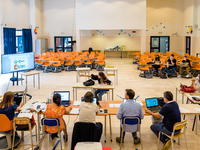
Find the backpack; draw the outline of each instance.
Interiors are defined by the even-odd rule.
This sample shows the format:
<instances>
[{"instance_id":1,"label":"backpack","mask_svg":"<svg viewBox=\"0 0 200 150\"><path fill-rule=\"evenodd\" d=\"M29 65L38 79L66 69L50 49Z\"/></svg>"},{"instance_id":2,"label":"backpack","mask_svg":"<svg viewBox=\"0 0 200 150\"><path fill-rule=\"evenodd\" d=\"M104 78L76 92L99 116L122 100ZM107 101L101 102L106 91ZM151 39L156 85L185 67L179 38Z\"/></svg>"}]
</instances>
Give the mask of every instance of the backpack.
<instances>
[{"instance_id":1,"label":"backpack","mask_svg":"<svg viewBox=\"0 0 200 150\"><path fill-rule=\"evenodd\" d=\"M144 76L148 79L152 78L152 74L151 76L150 72L147 72L147 74L146 72Z\"/></svg>"},{"instance_id":2,"label":"backpack","mask_svg":"<svg viewBox=\"0 0 200 150\"><path fill-rule=\"evenodd\" d=\"M181 89L180 91L188 93L194 93L195 91L194 87L190 86L183 85L182 84Z\"/></svg>"},{"instance_id":3,"label":"backpack","mask_svg":"<svg viewBox=\"0 0 200 150\"><path fill-rule=\"evenodd\" d=\"M160 78L165 79L167 79L166 74L167 73L163 73L161 72L160 74Z\"/></svg>"},{"instance_id":4,"label":"backpack","mask_svg":"<svg viewBox=\"0 0 200 150\"><path fill-rule=\"evenodd\" d=\"M159 106L163 107L164 103L165 105L164 98L162 97L157 97L158 103Z\"/></svg>"},{"instance_id":5,"label":"backpack","mask_svg":"<svg viewBox=\"0 0 200 150\"><path fill-rule=\"evenodd\" d=\"M84 82L83 81L83 85L87 86L91 86L95 84L95 82L91 79L88 80Z\"/></svg>"}]
</instances>

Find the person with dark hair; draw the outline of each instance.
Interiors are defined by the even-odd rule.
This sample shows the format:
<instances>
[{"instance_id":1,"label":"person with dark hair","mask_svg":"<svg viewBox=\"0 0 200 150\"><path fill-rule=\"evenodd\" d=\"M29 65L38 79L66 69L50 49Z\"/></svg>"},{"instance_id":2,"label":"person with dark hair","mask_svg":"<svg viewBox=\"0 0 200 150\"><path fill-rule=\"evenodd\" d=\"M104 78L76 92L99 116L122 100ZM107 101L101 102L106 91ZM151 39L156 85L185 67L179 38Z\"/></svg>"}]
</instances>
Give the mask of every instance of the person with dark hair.
<instances>
[{"instance_id":1,"label":"person with dark hair","mask_svg":"<svg viewBox=\"0 0 200 150\"><path fill-rule=\"evenodd\" d=\"M189 71L191 67L190 60L186 58L188 57L186 56L184 56L184 58L182 62L179 64L183 64L187 66L188 67L180 67L179 74L181 74L177 77L181 77L183 70L183 68L184 70L185 68L187 73L186 78L191 77L191 75Z\"/></svg>"},{"instance_id":2,"label":"person with dark hair","mask_svg":"<svg viewBox=\"0 0 200 150\"><path fill-rule=\"evenodd\" d=\"M144 117L144 115L140 104L134 101L135 92L131 89L126 89L125 92L125 96L126 102L121 103L121 104L118 111L117 115L116 115L118 119L122 121L123 117L126 116L137 116L141 118L139 119L143 119ZM137 129L138 129L137 125L125 125L125 131L122 135L122 128L120 128L120 137L116 137L116 142L120 143L121 135L122 137L122 143L124 143L125 132L132 132L132 135L134 139L134 144L138 144L140 143L140 139L141 138L137 137Z\"/></svg>"},{"instance_id":3,"label":"person with dark hair","mask_svg":"<svg viewBox=\"0 0 200 150\"><path fill-rule=\"evenodd\" d=\"M172 73L174 73L176 69L176 59L174 58L174 54L171 54L171 57L168 59L167 64L166 70L167 70L168 77L171 77L172 75ZM171 70L170 71L170 69L171 69Z\"/></svg>"},{"instance_id":4,"label":"person with dark hair","mask_svg":"<svg viewBox=\"0 0 200 150\"><path fill-rule=\"evenodd\" d=\"M10 91L8 92L6 92L3 97L3 100L0 104L0 114L5 114L8 118L10 121L13 120L14 116L15 118L15 111L19 111L21 108L23 104L22 101L18 107L17 104L13 102L14 98L14 93Z\"/></svg>"},{"instance_id":5,"label":"person with dark hair","mask_svg":"<svg viewBox=\"0 0 200 150\"><path fill-rule=\"evenodd\" d=\"M62 105L61 104L61 98L60 94L54 94L53 97L53 102L52 104L48 104L46 109L46 113L45 114L47 118L58 118L60 121L60 131L62 131L65 133L64 137L66 143L68 140L68 136L67 131L66 124L63 118L64 113L65 114L69 114L71 107L72 106L70 106L66 108ZM57 126L51 126L53 127L47 126L46 125L45 129L47 132L52 133L51 135L52 139L56 137L57 137L58 130Z\"/></svg>"},{"instance_id":6,"label":"person with dark hair","mask_svg":"<svg viewBox=\"0 0 200 150\"><path fill-rule=\"evenodd\" d=\"M156 55L156 56L153 62L154 64L152 66L156 71L157 76L158 74L158 70L160 67L161 61L159 55Z\"/></svg>"},{"instance_id":7,"label":"person with dark hair","mask_svg":"<svg viewBox=\"0 0 200 150\"><path fill-rule=\"evenodd\" d=\"M93 50L92 47L90 47L88 51L89 51L89 55Z\"/></svg>"},{"instance_id":8,"label":"person with dark hair","mask_svg":"<svg viewBox=\"0 0 200 150\"><path fill-rule=\"evenodd\" d=\"M173 95L170 91L166 91L165 93L164 91L164 100L166 103L161 109L159 113L154 113L152 112L148 109L145 110L145 112L157 118L161 118L162 116L164 117L162 123L155 124L151 125L151 129L158 138L159 134L160 131L169 135L173 132L173 128L174 124L181 121L181 116L178 104L174 101L173 100ZM171 140L166 136L162 134L161 133L160 140L164 145L163 148L163 150L168 150L171 145ZM179 133L180 131L181 130L177 130L176 132L175 130L175 135Z\"/></svg>"},{"instance_id":9,"label":"person with dark hair","mask_svg":"<svg viewBox=\"0 0 200 150\"><path fill-rule=\"evenodd\" d=\"M100 74L96 75L91 74L91 76L85 75L88 77L90 77L94 80L98 80L98 83L102 85L102 84L106 84L110 85L111 83L111 82L106 76L103 72L99 72L99 73ZM104 94L108 91L110 90L106 89L97 89L95 92L95 96L99 102L100 101L102 100L103 93Z\"/></svg>"}]
</instances>

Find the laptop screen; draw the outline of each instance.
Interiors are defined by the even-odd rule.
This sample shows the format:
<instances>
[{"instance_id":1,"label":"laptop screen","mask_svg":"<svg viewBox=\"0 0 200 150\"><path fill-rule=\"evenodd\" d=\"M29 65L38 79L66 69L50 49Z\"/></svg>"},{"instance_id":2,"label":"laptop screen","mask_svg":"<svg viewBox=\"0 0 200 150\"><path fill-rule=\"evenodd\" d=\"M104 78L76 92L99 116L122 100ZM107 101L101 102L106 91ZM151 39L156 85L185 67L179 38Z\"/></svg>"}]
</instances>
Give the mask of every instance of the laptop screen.
<instances>
[{"instance_id":1,"label":"laptop screen","mask_svg":"<svg viewBox=\"0 0 200 150\"><path fill-rule=\"evenodd\" d=\"M149 99L145 99L147 108L151 107L158 106L158 102L157 98L147 98Z\"/></svg>"},{"instance_id":2,"label":"laptop screen","mask_svg":"<svg viewBox=\"0 0 200 150\"><path fill-rule=\"evenodd\" d=\"M95 103L97 103L97 98L95 96L93 99L93 103L97 104ZM81 101L84 101L84 97L83 98L82 96Z\"/></svg>"},{"instance_id":3,"label":"laptop screen","mask_svg":"<svg viewBox=\"0 0 200 150\"><path fill-rule=\"evenodd\" d=\"M70 99L70 92L68 91L54 91L54 94L60 94L61 96L61 101L69 101Z\"/></svg>"}]
</instances>

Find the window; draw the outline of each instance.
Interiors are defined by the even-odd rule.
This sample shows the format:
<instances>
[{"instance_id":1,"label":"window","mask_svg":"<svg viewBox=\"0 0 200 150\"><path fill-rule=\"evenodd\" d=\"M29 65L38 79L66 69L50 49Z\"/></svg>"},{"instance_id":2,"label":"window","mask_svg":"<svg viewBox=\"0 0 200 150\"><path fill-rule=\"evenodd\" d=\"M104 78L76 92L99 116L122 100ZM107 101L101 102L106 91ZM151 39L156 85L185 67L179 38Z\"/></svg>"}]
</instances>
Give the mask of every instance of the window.
<instances>
[{"instance_id":1,"label":"window","mask_svg":"<svg viewBox=\"0 0 200 150\"><path fill-rule=\"evenodd\" d=\"M16 53L23 53L22 44L22 30L16 30Z\"/></svg>"},{"instance_id":2,"label":"window","mask_svg":"<svg viewBox=\"0 0 200 150\"><path fill-rule=\"evenodd\" d=\"M71 41L72 41L72 36L61 36L63 37L59 36L55 36L54 38L55 46L55 52L60 52L58 51L65 52L69 52L73 51L73 44L68 42Z\"/></svg>"}]
</instances>

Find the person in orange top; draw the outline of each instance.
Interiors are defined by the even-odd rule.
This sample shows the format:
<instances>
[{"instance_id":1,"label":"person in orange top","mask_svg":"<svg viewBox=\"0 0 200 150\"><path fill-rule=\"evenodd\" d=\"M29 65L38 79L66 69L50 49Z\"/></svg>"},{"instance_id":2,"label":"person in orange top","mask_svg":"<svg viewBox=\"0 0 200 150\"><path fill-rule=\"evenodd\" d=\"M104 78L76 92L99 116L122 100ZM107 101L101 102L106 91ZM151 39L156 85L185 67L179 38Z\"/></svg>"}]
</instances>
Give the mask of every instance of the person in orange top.
<instances>
[{"instance_id":1,"label":"person in orange top","mask_svg":"<svg viewBox=\"0 0 200 150\"><path fill-rule=\"evenodd\" d=\"M64 113L65 114L69 114L70 110L71 110L71 106L70 106L66 108L62 105L61 104L61 98L60 94L54 94L53 98L53 102L52 104L48 104L46 109L46 113L45 113L47 118L58 118L60 121L60 131L63 131L65 133L64 138L66 143L68 140L68 136L67 131L66 124L63 118ZM57 126L55 126L49 127L51 126L46 126L45 129L47 132L52 133L51 135L52 139L55 137L57 137L58 130Z\"/></svg>"}]
</instances>

